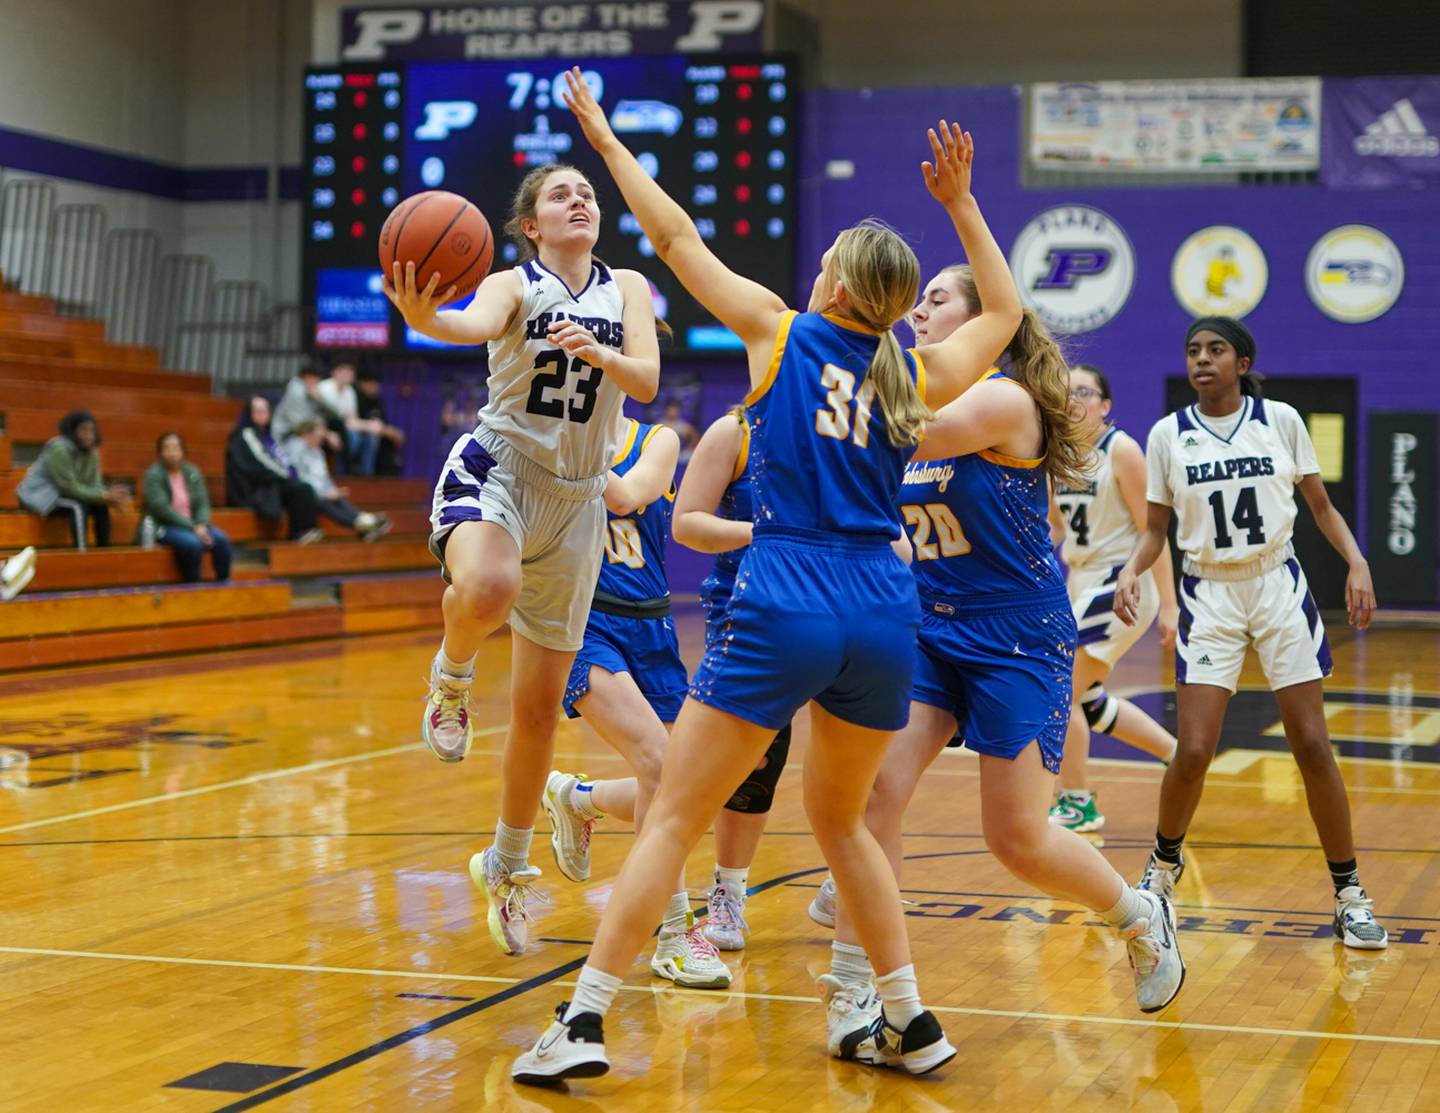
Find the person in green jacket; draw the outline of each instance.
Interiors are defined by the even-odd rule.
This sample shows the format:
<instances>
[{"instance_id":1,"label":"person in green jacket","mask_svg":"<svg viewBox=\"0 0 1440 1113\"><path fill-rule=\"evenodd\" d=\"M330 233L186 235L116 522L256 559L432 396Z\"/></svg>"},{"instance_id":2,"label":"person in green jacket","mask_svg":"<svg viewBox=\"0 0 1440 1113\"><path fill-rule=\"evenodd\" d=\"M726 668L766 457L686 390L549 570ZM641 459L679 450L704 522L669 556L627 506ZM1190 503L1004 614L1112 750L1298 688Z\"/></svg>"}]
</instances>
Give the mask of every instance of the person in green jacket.
<instances>
[{"instance_id":1,"label":"person in green jacket","mask_svg":"<svg viewBox=\"0 0 1440 1113\"><path fill-rule=\"evenodd\" d=\"M96 546L108 546L110 537L110 507L121 509L131 505L132 496L127 488L119 484L104 485L99 451L100 435L96 421L89 411L76 410L64 415L59 424L58 435L47 442L38 458L29 468L17 488L17 496L21 505L42 517L65 514L70 522L72 538L77 549L86 549L87 520L94 524Z\"/></svg>"},{"instance_id":2,"label":"person in green jacket","mask_svg":"<svg viewBox=\"0 0 1440 1113\"><path fill-rule=\"evenodd\" d=\"M230 540L219 528L211 524L211 506L204 478L198 468L186 461L184 441L179 433L167 432L159 437L156 444L157 460L146 471L142 479L142 532L147 518L153 523L156 539L173 550L185 582L200 581L203 556L209 551L217 581L229 579L232 553Z\"/></svg>"}]
</instances>

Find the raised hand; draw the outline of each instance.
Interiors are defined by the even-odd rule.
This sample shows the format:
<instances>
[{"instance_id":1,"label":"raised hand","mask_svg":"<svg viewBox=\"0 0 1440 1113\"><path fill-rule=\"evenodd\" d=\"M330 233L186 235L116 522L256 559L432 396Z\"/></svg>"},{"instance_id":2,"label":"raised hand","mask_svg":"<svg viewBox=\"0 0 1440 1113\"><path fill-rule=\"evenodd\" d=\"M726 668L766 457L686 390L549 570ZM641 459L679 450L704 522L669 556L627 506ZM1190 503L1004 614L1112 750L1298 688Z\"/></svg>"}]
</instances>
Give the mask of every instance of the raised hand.
<instances>
[{"instance_id":1,"label":"raised hand","mask_svg":"<svg viewBox=\"0 0 1440 1113\"><path fill-rule=\"evenodd\" d=\"M603 111L583 77L579 67L575 66L565 72L566 88L562 95L565 102L577 119L588 142L599 152L608 144L618 142Z\"/></svg>"},{"instance_id":2,"label":"raised hand","mask_svg":"<svg viewBox=\"0 0 1440 1113\"><path fill-rule=\"evenodd\" d=\"M398 260L393 263L392 273L382 287L384 293L400 312L408 326L421 331L432 322L439 307L454 298L456 288L452 285L443 295L435 296L440 274L434 272L423 290L417 290L414 262L406 263L403 270Z\"/></svg>"},{"instance_id":3,"label":"raised hand","mask_svg":"<svg viewBox=\"0 0 1440 1113\"><path fill-rule=\"evenodd\" d=\"M934 160L922 162L922 172L927 189L938 202L947 207L966 201L971 197L971 182L974 145L971 135L956 125L941 119L937 130L932 127L927 133Z\"/></svg>"}]
</instances>

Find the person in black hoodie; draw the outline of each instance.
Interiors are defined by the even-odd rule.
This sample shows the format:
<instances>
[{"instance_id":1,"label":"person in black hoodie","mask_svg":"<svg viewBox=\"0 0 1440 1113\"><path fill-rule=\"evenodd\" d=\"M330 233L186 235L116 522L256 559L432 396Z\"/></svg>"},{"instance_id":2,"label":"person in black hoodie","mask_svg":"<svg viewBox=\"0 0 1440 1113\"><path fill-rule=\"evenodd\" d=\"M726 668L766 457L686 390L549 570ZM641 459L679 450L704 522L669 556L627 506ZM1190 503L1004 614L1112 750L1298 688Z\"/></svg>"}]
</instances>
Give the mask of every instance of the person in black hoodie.
<instances>
[{"instance_id":1,"label":"person in black hoodie","mask_svg":"<svg viewBox=\"0 0 1440 1113\"><path fill-rule=\"evenodd\" d=\"M322 536L316 526L316 497L311 488L297 478L294 471L284 460L270 431L271 406L265 396L253 395L227 443L226 460L226 501L228 505L250 507L265 522L279 522L283 513L288 514L290 539L308 543Z\"/></svg>"}]
</instances>

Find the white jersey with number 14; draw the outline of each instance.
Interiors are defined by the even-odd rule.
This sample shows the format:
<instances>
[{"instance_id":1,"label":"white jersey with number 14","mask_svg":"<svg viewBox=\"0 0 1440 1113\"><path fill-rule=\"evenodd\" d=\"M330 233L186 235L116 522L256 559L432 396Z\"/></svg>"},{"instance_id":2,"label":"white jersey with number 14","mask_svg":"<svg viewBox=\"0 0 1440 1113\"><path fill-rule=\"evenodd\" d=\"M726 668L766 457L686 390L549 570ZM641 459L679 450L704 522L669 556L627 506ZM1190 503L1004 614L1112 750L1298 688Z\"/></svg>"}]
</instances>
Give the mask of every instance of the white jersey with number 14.
<instances>
[{"instance_id":1,"label":"white jersey with number 14","mask_svg":"<svg viewBox=\"0 0 1440 1113\"><path fill-rule=\"evenodd\" d=\"M1151 430L1147 443L1147 501L1170 506L1176 518L1178 546L1186 557L1203 564L1241 564L1260 559L1290 544L1296 514L1295 487L1304 476L1320 472L1312 443L1301 416L1286 403L1246 396L1237 417L1207 418L1193 405L1162 418Z\"/></svg>"}]
</instances>

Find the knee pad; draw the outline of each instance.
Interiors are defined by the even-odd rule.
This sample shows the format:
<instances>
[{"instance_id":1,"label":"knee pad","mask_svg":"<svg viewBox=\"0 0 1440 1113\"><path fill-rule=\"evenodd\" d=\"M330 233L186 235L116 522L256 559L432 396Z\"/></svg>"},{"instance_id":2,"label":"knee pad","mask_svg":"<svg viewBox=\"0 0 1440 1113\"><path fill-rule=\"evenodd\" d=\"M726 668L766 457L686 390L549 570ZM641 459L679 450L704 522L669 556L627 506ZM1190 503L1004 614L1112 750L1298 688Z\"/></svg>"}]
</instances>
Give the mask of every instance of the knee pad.
<instances>
[{"instance_id":1,"label":"knee pad","mask_svg":"<svg viewBox=\"0 0 1440 1113\"><path fill-rule=\"evenodd\" d=\"M791 727L788 723L775 737L758 766L747 777L745 781L725 805L726 810L747 814L766 814L771 809L778 781L786 765L791 738Z\"/></svg>"},{"instance_id":2,"label":"knee pad","mask_svg":"<svg viewBox=\"0 0 1440 1113\"><path fill-rule=\"evenodd\" d=\"M1096 682L1081 697L1080 704L1086 719L1092 730L1107 732L1114 726L1120 710L1119 700L1107 693L1102 684Z\"/></svg>"}]
</instances>

